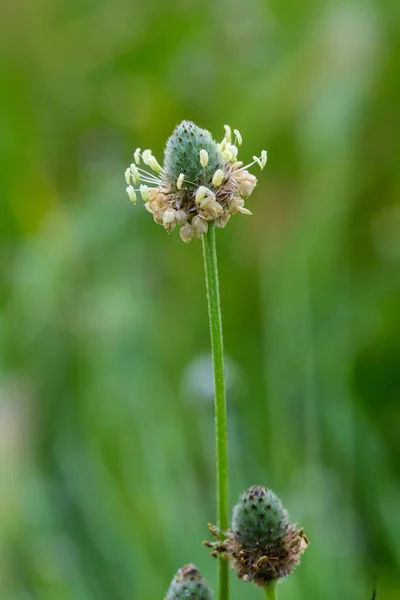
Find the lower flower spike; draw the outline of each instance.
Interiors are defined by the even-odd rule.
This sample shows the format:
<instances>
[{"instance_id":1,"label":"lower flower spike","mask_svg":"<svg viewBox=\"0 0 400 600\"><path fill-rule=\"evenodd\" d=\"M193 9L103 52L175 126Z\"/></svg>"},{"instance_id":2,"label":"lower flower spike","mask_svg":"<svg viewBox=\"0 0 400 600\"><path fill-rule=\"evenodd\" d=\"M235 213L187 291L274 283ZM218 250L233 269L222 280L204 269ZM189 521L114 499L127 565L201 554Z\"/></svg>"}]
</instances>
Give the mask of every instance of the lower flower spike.
<instances>
[{"instance_id":1,"label":"lower flower spike","mask_svg":"<svg viewBox=\"0 0 400 600\"><path fill-rule=\"evenodd\" d=\"M224 559L232 561L232 565L239 578L245 581L252 581L258 585L265 587L269 582L285 577L291 574L299 563L301 557L308 545L308 540L302 529L298 529L294 523L290 522L288 514L275 493L268 489L261 486L254 486L241 495L233 511L232 529L224 533L226 540L214 542L204 542L204 545L212 549L211 554L216 557L221 555ZM221 535L214 526L209 525L210 532L218 539Z\"/></svg>"},{"instance_id":2,"label":"lower flower spike","mask_svg":"<svg viewBox=\"0 0 400 600\"><path fill-rule=\"evenodd\" d=\"M179 569L172 581L169 589L164 600L212 600L212 592L207 582L196 567L192 564L188 564Z\"/></svg>"}]
</instances>

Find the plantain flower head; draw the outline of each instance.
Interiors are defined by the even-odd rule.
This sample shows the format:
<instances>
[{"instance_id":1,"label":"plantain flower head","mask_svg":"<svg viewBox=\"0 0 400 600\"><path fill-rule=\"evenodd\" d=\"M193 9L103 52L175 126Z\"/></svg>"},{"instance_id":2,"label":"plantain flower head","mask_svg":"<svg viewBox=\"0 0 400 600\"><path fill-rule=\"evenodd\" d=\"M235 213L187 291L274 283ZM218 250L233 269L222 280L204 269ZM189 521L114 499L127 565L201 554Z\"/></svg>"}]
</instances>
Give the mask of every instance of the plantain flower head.
<instances>
[{"instance_id":1,"label":"plantain flower head","mask_svg":"<svg viewBox=\"0 0 400 600\"><path fill-rule=\"evenodd\" d=\"M165 600L185 600L189 599L198 600L212 600L212 592L207 582L196 567L192 564L189 564L179 569L172 581L169 589L165 598Z\"/></svg>"},{"instance_id":2,"label":"plantain flower head","mask_svg":"<svg viewBox=\"0 0 400 600\"><path fill-rule=\"evenodd\" d=\"M251 195L257 183L256 177L247 170L256 163L263 170L267 161L267 154L264 149L259 156L253 156L253 161L244 166L238 159L238 148L242 143L242 136L236 128L233 133L229 126L225 125L225 136L221 142L217 143L208 131L200 128L190 121L184 121L176 127L166 145L162 167L149 149L143 151L139 148L134 151L134 162L125 170L126 190L131 202L135 204L139 192L149 213L153 215L154 221L164 227L168 233L179 227L181 239L186 243L207 233L209 223L214 222L217 227L224 228L232 215L237 213L252 214L245 206L245 198Z\"/></svg>"},{"instance_id":3,"label":"plantain flower head","mask_svg":"<svg viewBox=\"0 0 400 600\"><path fill-rule=\"evenodd\" d=\"M233 510L232 529L224 533L226 540L214 542L203 542L206 546L212 548L212 556L220 555L225 559L230 560L239 578L245 581L251 581L265 588L270 582L286 577L291 574L300 561L301 556L308 546L308 541L302 529L298 529L296 525L289 520L289 516L278 497L272 490L259 486L253 486L240 496L239 500ZM219 538L220 534L214 526L209 525L209 529L214 536Z\"/></svg>"}]
</instances>

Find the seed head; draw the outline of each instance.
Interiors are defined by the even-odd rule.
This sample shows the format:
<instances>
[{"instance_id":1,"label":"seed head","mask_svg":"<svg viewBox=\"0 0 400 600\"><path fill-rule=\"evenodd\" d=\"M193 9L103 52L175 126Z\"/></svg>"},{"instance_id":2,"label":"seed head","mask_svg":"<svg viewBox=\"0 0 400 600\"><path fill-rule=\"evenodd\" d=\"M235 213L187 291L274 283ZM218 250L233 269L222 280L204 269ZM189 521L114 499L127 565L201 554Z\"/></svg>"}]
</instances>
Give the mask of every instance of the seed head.
<instances>
[{"instance_id":1,"label":"seed head","mask_svg":"<svg viewBox=\"0 0 400 600\"><path fill-rule=\"evenodd\" d=\"M155 222L161 225L169 232L177 225L181 230L181 239L186 242L202 236L207 231L209 222L214 222L216 226L223 228L228 223L230 216L236 213L252 214L245 206L244 198L251 194L258 180L246 169L257 163L262 169L266 162L266 152L262 151L260 157L253 157L254 161L245 166L237 160L238 148L242 142L242 136L238 130L234 129L234 143L232 143L232 131L229 125L224 125L225 135L221 143L217 143L209 132L188 121L184 121L176 127L166 144L163 167L159 164L149 148L142 152L138 147L134 153L134 161L125 172L125 180L128 185L127 192L134 203L137 191L141 193L146 208L153 216ZM148 170L138 166L142 164L150 169Z\"/></svg>"},{"instance_id":2,"label":"seed head","mask_svg":"<svg viewBox=\"0 0 400 600\"><path fill-rule=\"evenodd\" d=\"M189 564L179 569L171 583L170 587L164 600L212 600L212 592L206 580L202 576L199 570L193 564Z\"/></svg>"}]
</instances>

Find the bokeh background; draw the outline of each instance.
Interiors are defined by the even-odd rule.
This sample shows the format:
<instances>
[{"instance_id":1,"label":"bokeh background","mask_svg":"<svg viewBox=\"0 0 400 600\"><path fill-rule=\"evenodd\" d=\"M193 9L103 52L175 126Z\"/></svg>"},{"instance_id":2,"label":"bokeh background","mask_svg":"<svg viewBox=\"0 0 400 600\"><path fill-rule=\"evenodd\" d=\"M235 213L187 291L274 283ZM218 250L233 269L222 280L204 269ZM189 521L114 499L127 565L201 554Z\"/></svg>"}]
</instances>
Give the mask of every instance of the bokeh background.
<instances>
[{"instance_id":1,"label":"bokeh background","mask_svg":"<svg viewBox=\"0 0 400 600\"><path fill-rule=\"evenodd\" d=\"M255 216L235 216L218 238L228 382L231 504L251 483L265 484L279 493L293 518L305 526L312 543L298 572L280 586L281 600L371 600L374 577L378 579L378 599L394 600L400 597L400 292L399 119L400 7L399 1L249 0L192 1L17 0L2 3L0 23L0 245L0 597L9 600L154 600L162 598L174 573L180 565L193 560L216 587L216 566L200 543L207 537L207 521L215 521L213 413L207 313L200 242L183 245L176 231L169 237L139 205L134 209L125 194L124 172L136 147L149 148L161 159L165 141L179 121L189 118L221 139L225 122L243 132L241 155L245 160L266 147L270 159L248 204ZM260 591L232 577L232 600L261 598Z\"/></svg>"}]
</instances>

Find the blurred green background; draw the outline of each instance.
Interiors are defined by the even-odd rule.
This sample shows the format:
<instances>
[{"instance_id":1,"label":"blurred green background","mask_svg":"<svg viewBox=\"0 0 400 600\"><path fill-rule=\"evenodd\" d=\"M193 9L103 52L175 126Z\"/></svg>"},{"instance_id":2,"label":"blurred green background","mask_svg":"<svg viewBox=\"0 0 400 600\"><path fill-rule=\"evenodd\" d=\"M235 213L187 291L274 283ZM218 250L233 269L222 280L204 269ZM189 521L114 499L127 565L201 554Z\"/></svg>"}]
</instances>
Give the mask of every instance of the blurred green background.
<instances>
[{"instance_id":1,"label":"blurred green background","mask_svg":"<svg viewBox=\"0 0 400 600\"><path fill-rule=\"evenodd\" d=\"M136 147L149 148L161 159L166 139L180 120L189 118L221 139L225 122L243 132L242 158L246 160L266 147L270 159L248 204L254 217L236 216L218 236L228 386L231 484L231 505L250 484L265 484L279 493L294 519L304 525L312 543L299 570L279 588L282 600L371 600L374 576L378 578L378 600L400 597L400 277L399 134L400 76L399 1L249 0L202 1L12 0L0 8L0 152L1 202L0 309L0 597L9 600L154 600L162 598L177 567L193 560L216 587L216 565L200 542L208 536L206 522L215 520L213 414L207 314L200 242L183 245L177 231L169 237L139 205L133 209L125 193L124 171ZM232 600L261 598L261 592L232 576Z\"/></svg>"}]
</instances>

